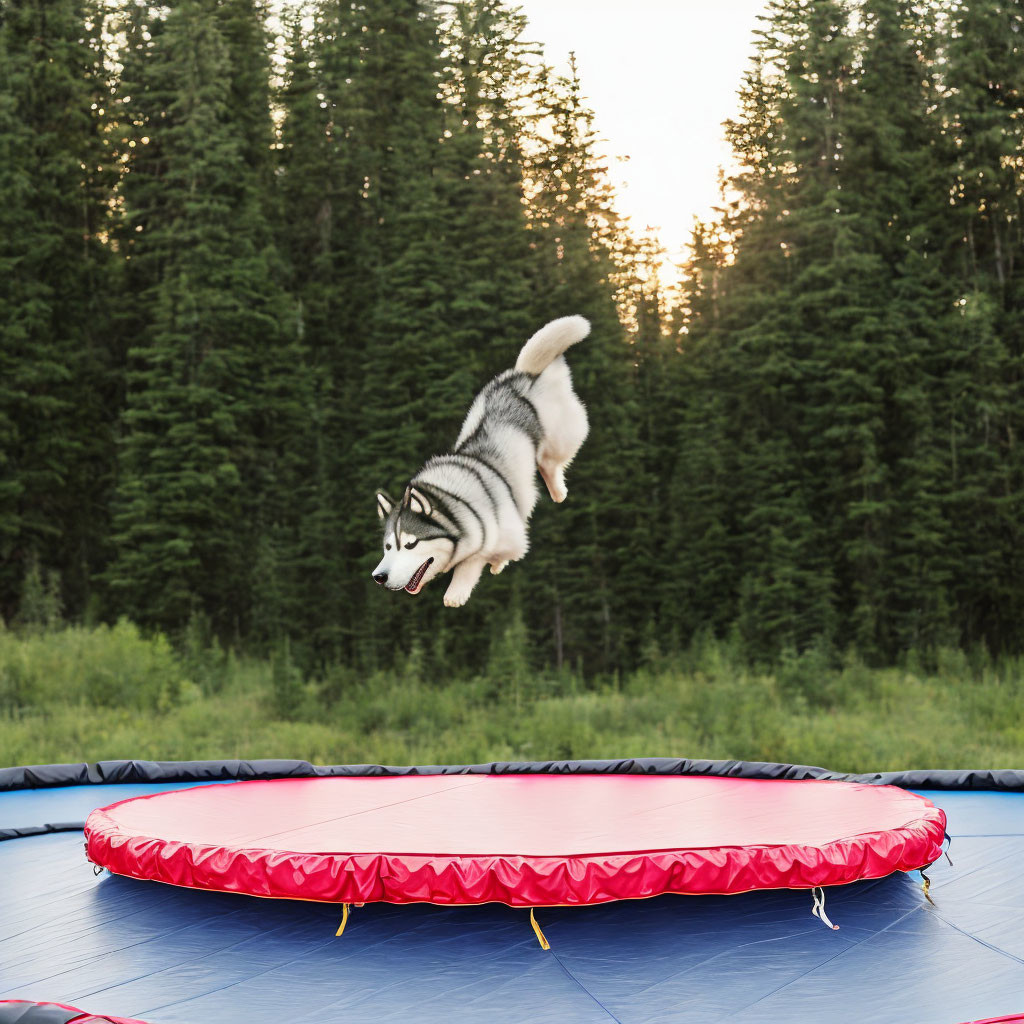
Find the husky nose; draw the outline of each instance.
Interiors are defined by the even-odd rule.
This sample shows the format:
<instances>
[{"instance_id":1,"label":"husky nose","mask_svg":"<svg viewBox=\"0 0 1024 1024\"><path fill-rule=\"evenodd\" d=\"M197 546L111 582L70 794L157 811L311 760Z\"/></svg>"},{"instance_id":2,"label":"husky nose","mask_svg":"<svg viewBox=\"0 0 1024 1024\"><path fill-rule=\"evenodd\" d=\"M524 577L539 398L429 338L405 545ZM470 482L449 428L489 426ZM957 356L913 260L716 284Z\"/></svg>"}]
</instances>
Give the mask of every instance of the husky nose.
<instances>
[{"instance_id":1,"label":"husky nose","mask_svg":"<svg viewBox=\"0 0 1024 1024\"><path fill-rule=\"evenodd\" d=\"M373 578L375 582L382 585L386 583L388 578L387 572L378 572L373 574Z\"/></svg>"}]
</instances>

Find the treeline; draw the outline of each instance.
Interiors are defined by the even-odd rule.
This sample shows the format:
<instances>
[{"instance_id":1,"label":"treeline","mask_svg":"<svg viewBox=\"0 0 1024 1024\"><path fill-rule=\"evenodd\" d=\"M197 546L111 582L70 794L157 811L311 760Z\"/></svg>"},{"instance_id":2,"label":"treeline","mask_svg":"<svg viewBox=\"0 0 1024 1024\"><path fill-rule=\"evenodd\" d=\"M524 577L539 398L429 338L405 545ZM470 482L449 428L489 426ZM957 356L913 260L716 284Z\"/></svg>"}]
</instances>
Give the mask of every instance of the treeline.
<instances>
[{"instance_id":1,"label":"treeline","mask_svg":"<svg viewBox=\"0 0 1024 1024\"><path fill-rule=\"evenodd\" d=\"M679 606L682 620L737 630L754 652L824 640L854 646L871 658L891 659L900 651L948 644L1020 651L1024 639L1024 210L1024 8L997 0L916 3L900 0L817 0L773 4L741 92L741 114L727 126L739 169L729 181L720 223L700 228L694 239L683 358L674 361L683 407L678 460L667 493L680 533L676 585L664 604Z\"/></svg>"},{"instance_id":2,"label":"treeline","mask_svg":"<svg viewBox=\"0 0 1024 1024\"><path fill-rule=\"evenodd\" d=\"M93 0L0 1L0 609L6 622L129 617L145 626L252 649L285 648L308 667L335 661L361 672L412 661L425 678L444 678L529 648L536 662L603 673L626 670L704 632L732 633L752 658L854 645L876 660L946 643L1020 650L1023 603L1022 357L1022 16L1012 5L788 0L771 6L730 132L737 159L719 220L698 227L682 293L667 297L657 283L657 253L617 216L580 80L545 69L516 12L494 0L436 6L426 0L320 1L279 23L255 0L185 0L170 6ZM590 317L594 334L571 354L578 389L589 407L593 430L572 472L566 505L538 507L530 556L497 579L485 579L466 609L445 611L435 590L414 599L379 591L368 578L380 545L372 492L398 488L429 454L451 444L472 394L544 320L576 311Z\"/></svg>"}]
</instances>

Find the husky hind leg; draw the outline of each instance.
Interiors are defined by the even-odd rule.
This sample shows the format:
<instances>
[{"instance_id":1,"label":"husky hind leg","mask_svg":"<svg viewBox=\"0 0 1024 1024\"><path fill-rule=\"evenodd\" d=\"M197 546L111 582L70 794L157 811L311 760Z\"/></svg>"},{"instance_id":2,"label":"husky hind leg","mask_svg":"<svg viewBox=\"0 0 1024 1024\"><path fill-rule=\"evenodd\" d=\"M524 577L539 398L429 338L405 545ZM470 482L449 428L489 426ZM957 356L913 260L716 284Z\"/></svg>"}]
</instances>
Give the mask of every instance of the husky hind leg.
<instances>
[{"instance_id":1,"label":"husky hind leg","mask_svg":"<svg viewBox=\"0 0 1024 1024\"><path fill-rule=\"evenodd\" d=\"M537 452L537 466L553 501L560 503L568 496L564 473L588 435L589 424L585 407L573 390L570 373L564 359L558 359L540 376L530 397L534 401L543 430L543 438Z\"/></svg>"},{"instance_id":2,"label":"husky hind leg","mask_svg":"<svg viewBox=\"0 0 1024 1024\"><path fill-rule=\"evenodd\" d=\"M564 476L565 464L559 464L552 460L538 461L538 468L552 500L557 503L563 502L567 496L567 487Z\"/></svg>"}]
</instances>

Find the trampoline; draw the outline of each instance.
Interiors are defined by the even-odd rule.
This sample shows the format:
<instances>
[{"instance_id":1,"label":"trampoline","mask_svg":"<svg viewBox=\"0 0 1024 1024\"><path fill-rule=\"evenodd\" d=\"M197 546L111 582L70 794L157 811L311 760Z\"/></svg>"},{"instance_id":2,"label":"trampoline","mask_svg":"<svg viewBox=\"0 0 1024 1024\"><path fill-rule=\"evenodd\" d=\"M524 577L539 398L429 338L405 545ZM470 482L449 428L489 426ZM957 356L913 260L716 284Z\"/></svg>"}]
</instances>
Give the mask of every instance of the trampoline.
<instances>
[{"instance_id":1,"label":"trampoline","mask_svg":"<svg viewBox=\"0 0 1024 1024\"><path fill-rule=\"evenodd\" d=\"M834 1024L943 1024L1016 1019L1024 1007L1024 884L1017 869L1024 852L1024 773L1012 771L916 772L851 776L803 766L656 758L600 762L550 762L426 767L314 766L301 762L101 763L0 770L0 840L0 916L0 1024L58 1024L128 1020L159 1024L315 1024L395 1024L415 1020L419 1024L768 1024L830 1021ZM83 855L84 822L97 808L170 807L170 797L203 801L219 789L234 798L273 782L270 792L295 794L309 784L385 787L401 782L461 784L474 795L479 826L462 834L482 841L491 827L514 820L515 799L490 800L495 785L523 792L536 785L712 783L706 798L676 801L664 812L654 789L624 789L617 820L631 856L661 853L632 821L692 822L680 849L715 860L734 837L719 830L716 847L701 846L696 809L714 810L763 787L731 788L739 782L776 782L789 792L877 793L896 829L917 830L915 813L936 842L940 813L946 817L953 863L942 857L926 870L933 884L926 896L919 871L900 870L841 884L825 881L833 932L814 919L806 885L719 895L658 895L575 906L548 906L540 916L552 949L540 950L527 923L530 892L522 905L370 902L355 914L343 938L335 939L339 907L334 903L163 885L104 871L96 877ZM772 848L785 857L804 845L827 852L837 838L861 841L804 808ZM608 799L578 800L586 856L601 861L613 816ZM512 867L538 853L478 848L427 850L405 843L385 853L412 854L498 858ZM553 812L534 823L550 854L552 836L581 838L571 819ZM266 819L248 822L237 848L271 850ZM180 833L172 817L161 817L163 841L190 843L198 853L204 835ZM453 813L424 814L438 837L457 822ZM219 850L230 848L227 817L217 810L207 822L222 832ZM306 853L346 853L337 842L318 850L309 831ZM776 815L753 798L755 815L774 828ZM577 851L563 844L564 871L571 876ZM300 818L302 800L288 798L288 813ZM409 801L426 808L434 796Z\"/></svg>"},{"instance_id":2,"label":"trampoline","mask_svg":"<svg viewBox=\"0 0 1024 1024\"><path fill-rule=\"evenodd\" d=\"M896 788L825 780L770 780L679 776L538 774L323 778L243 782L137 797L92 812L85 825L87 855L94 864L122 875L202 889L342 904L376 902L454 905L500 902L512 906L584 905L665 894L729 894L761 889L827 887L924 867L940 857L946 818L929 800Z\"/></svg>"}]
</instances>

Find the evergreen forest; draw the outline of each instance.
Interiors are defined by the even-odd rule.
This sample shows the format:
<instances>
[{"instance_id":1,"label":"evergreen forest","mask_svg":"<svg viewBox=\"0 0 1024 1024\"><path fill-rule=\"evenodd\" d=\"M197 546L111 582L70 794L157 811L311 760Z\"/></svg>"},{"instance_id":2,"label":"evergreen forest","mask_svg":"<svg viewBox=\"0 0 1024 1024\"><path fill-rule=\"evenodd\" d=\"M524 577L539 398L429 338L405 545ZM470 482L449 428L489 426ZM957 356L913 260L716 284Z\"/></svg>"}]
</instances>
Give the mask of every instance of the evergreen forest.
<instances>
[{"instance_id":1,"label":"evergreen forest","mask_svg":"<svg viewBox=\"0 0 1024 1024\"><path fill-rule=\"evenodd\" d=\"M352 680L399 668L438 683L512 665L609 681L706 643L725 642L751 665L776 665L811 652L825 664L896 665L911 652L958 650L1000 657L1024 654L1024 8L1003 0L772 0L750 44L717 215L697 225L676 285L655 242L618 214L604 151L580 76L551 71L518 10L498 0L326 0L268 10L260 0L0 0L0 619L12 627L130 622L186 651L212 646L274 659L286 698L291 663L343 692ZM444 609L440 581L415 598L378 589L369 578L381 545L374 490L399 491L428 455L450 448L474 393L546 320L574 312L590 318L593 334L568 357L592 424L560 507L543 498L533 518L531 553L497 578L485 577L464 609ZM665 132L675 131L672 109L700 97L649 97L639 85L634 101L662 105Z\"/></svg>"}]
</instances>

